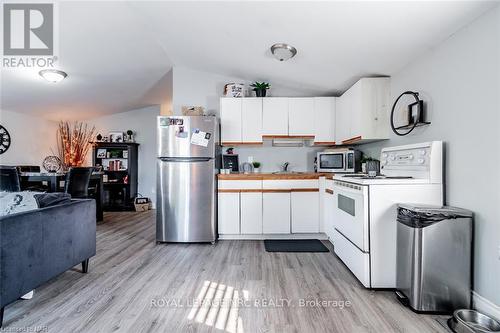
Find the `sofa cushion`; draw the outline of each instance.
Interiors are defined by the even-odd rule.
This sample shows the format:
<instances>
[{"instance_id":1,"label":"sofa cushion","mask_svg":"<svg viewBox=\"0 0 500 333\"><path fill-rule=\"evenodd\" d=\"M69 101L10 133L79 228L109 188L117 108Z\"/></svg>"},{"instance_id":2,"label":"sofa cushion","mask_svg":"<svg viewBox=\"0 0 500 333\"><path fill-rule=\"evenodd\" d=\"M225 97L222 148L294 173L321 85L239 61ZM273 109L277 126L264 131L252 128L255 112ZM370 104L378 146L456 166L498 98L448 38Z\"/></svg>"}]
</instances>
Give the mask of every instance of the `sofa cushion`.
<instances>
[{"instance_id":1,"label":"sofa cushion","mask_svg":"<svg viewBox=\"0 0 500 333\"><path fill-rule=\"evenodd\" d=\"M52 192L54 193L49 193L35 194L34 197L38 205L38 208L42 208L49 207L62 204L66 204L71 202L71 195L67 193L59 192Z\"/></svg>"},{"instance_id":2,"label":"sofa cushion","mask_svg":"<svg viewBox=\"0 0 500 333\"><path fill-rule=\"evenodd\" d=\"M36 209L38 208L37 202L34 196L38 194L42 194L42 192L31 192L28 191L24 192L0 192L0 216L3 216Z\"/></svg>"}]
</instances>

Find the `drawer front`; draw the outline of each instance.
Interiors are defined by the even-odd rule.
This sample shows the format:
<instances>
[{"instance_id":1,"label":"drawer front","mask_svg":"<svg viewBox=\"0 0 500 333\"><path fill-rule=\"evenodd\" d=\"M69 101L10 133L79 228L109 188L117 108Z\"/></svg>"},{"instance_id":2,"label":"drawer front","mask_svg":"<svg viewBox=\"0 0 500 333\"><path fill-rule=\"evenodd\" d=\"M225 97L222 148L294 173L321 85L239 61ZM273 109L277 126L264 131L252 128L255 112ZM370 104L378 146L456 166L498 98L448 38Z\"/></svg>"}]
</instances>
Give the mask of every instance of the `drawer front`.
<instances>
[{"instance_id":1,"label":"drawer front","mask_svg":"<svg viewBox=\"0 0 500 333\"><path fill-rule=\"evenodd\" d=\"M219 180L218 183L218 188L221 189L262 189L262 181L260 180Z\"/></svg>"},{"instance_id":2,"label":"drawer front","mask_svg":"<svg viewBox=\"0 0 500 333\"><path fill-rule=\"evenodd\" d=\"M346 265L351 271L365 287L370 288L369 254L362 252L348 240L336 230L334 230L333 235L334 252Z\"/></svg>"},{"instance_id":3,"label":"drawer front","mask_svg":"<svg viewBox=\"0 0 500 333\"><path fill-rule=\"evenodd\" d=\"M264 180L262 183L262 187L265 189L294 189L319 188L319 179L313 180Z\"/></svg>"}]
</instances>

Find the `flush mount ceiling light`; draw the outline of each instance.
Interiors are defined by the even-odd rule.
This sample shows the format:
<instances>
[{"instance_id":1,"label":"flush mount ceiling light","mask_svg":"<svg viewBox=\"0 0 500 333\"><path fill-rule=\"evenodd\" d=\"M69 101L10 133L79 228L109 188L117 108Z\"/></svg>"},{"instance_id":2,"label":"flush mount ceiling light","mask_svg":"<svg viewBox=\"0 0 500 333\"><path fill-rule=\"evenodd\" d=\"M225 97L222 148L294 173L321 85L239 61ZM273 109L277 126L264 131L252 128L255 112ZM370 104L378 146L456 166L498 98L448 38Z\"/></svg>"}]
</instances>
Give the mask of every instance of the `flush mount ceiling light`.
<instances>
[{"instance_id":1,"label":"flush mount ceiling light","mask_svg":"<svg viewBox=\"0 0 500 333\"><path fill-rule=\"evenodd\" d=\"M52 69L50 69L40 70L39 75L42 77L46 80L53 83L57 83L61 81L65 78L66 78L68 74L63 71Z\"/></svg>"},{"instance_id":2,"label":"flush mount ceiling light","mask_svg":"<svg viewBox=\"0 0 500 333\"><path fill-rule=\"evenodd\" d=\"M277 43L271 46L271 51L275 58L279 60L280 61L285 61L290 59L295 56L297 52L296 48L292 46L285 43Z\"/></svg>"}]
</instances>

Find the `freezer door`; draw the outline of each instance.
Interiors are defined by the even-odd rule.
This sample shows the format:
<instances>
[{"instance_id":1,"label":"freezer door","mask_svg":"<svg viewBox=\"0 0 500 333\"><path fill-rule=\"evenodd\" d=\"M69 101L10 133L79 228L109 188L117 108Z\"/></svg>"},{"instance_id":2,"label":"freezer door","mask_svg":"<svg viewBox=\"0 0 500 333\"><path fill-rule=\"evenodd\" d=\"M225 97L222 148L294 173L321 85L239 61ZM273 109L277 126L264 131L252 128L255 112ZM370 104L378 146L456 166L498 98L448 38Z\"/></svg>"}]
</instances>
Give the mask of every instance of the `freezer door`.
<instances>
[{"instance_id":1,"label":"freezer door","mask_svg":"<svg viewBox=\"0 0 500 333\"><path fill-rule=\"evenodd\" d=\"M179 159L175 160L169 159L158 159L157 165L158 169L157 176L157 241L164 242L212 242L216 240L217 232L216 228L215 163L213 159L208 160L198 159Z\"/></svg>"},{"instance_id":2,"label":"freezer door","mask_svg":"<svg viewBox=\"0 0 500 333\"><path fill-rule=\"evenodd\" d=\"M219 145L218 135L219 137L217 119L212 116L159 116L157 119L157 157L204 157L215 158L215 147Z\"/></svg>"}]
</instances>

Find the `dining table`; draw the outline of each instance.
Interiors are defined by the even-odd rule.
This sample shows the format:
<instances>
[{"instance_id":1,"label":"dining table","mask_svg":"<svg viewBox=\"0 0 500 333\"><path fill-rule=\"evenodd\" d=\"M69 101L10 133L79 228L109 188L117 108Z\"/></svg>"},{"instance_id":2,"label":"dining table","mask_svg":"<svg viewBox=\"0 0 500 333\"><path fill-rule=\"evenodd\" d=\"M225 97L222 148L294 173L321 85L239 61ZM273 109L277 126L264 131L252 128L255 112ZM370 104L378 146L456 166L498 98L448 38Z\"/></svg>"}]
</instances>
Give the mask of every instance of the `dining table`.
<instances>
[{"instance_id":1,"label":"dining table","mask_svg":"<svg viewBox=\"0 0 500 333\"><path fill-rule=\"evenodd\" d=\"M22 183L34 183L47 182L48 192L64 192L64 182L66 178L66 172L23 172L19 175ZM89 188L95 188L96 214L97 221L103 221L103 172L93 172L90 179Z\"/></svg>"}]
</instances>

